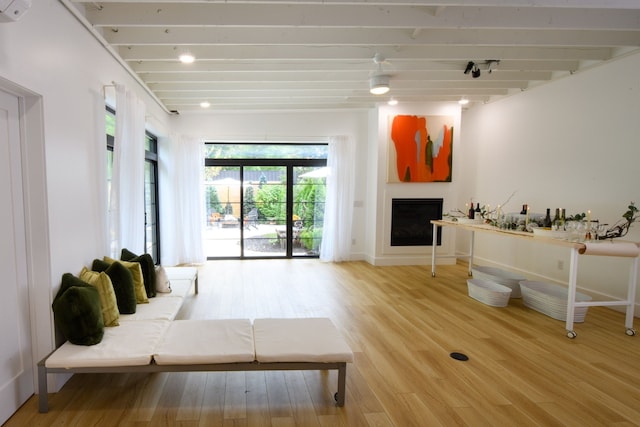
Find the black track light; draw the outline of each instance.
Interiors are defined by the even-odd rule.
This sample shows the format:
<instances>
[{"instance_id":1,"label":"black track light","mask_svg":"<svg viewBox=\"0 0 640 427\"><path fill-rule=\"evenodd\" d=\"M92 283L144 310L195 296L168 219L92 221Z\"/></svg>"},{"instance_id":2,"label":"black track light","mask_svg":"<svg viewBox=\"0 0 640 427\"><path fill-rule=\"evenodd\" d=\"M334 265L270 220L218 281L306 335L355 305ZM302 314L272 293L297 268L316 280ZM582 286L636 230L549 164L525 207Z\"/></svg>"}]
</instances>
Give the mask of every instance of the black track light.
<instances>
[{"instance_id":1,"label":"black track light","mask_svg":"<svg viewBox=\"0 0 640 427\"><path fill-rule=\"evenodd\" d=\"M472 70L475 65L476 64L472 61L469 61L464 71L464 74L469 74Z\"/></svg>"},{"instance_id":2,"label":"black track light","mask_svg":"<svg viewBox=\"0 0 640 427\"><path fill-rule=\"evenodd\" d=\"M473 78L477 78L480 77L481 73L481 72L477 65L476 64L473 68L472 72L472 76Z\"/></svg>"}]
</instances>

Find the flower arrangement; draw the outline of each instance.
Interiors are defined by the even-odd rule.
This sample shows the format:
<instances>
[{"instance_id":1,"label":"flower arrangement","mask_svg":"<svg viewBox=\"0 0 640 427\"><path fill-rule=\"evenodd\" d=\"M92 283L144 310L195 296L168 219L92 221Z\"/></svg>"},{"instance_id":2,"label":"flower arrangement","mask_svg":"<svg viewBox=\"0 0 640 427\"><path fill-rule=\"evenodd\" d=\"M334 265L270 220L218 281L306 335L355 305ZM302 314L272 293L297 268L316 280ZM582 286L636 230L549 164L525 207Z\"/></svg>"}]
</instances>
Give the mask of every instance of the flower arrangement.
<instances>
[{"instance_id":1,"label":"flower arrangement","mask_svg":"<svg viewBox=\"0 0 640 427\"><path fill-rule=\"evenodd\" d=\"M631 226L640 216L639 211L632 200L629 205L627 210L622 216L623 219L618 221L618 222L608 229L602 235L598 235L598 239L602 240L623 237L627 234Z\"/></svg>"}]
</instances>

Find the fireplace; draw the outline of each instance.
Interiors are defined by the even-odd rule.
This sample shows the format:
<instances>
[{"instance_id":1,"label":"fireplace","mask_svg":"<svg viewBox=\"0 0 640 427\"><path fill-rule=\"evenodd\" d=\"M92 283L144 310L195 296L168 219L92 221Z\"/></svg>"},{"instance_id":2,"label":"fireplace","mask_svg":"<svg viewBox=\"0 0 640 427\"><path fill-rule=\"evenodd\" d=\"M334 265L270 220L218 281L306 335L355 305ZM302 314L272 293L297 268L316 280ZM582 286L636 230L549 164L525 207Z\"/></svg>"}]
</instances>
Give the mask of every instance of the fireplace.
<instances>
[{"instance_id":1,"label":"fireplace","mask_svg":"<svg viewBox=\"0 0 640 427\"><path fill-rule=\"evenodd\" d=\"M392 199L391 232L391 246L433 246L433 227L428 220L435 219L442 219L443 198L410 198L412 199L403 198L401 199ZM437 235L437 245L441 245L441 228L438 228Z\"/></svg>"}]
</instances>

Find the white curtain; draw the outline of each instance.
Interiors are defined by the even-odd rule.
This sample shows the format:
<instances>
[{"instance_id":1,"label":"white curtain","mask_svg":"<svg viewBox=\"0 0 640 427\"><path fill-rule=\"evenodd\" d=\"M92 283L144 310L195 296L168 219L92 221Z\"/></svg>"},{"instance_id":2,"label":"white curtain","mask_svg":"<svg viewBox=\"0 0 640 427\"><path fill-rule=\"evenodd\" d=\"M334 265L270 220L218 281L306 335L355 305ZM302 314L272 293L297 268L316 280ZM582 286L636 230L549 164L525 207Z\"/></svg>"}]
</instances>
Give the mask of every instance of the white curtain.
<instances>
[{"instance_id":1,"label":"white curtain","mask_svg":"<svg viewBox=\"0 0 640 427\"><path fill-rule=\"evenodd\" d=\"M169 265L200 263L205 261L203 245L203 222L205 217L204 212L203 194L204 171L203 144L201 140L191 137L179 135L173 135L169 138L164 138L159 141L159 175L161 216L160 220L161 228L161 248L162 264Z\"/></svg>"},{"instance_id":2,"label":"white curtain","mask_svg":"<svg viewBox=\"0 0 640 427\"><path fill-rule=\"evenodd\" d=\"M143 253L145 245L144 238L144 198L145 134L145 105L132 91L128 90L122 85L116 84L116 119L113 160L113 170L110 194L109 219L109 226L111 242L111 256L117 258L121 249L126 248L135 253Z\"/></svg>"},{"instance_id":3,"label":"white curtain","mask_svg":"<svg viewBox=\"0 0 640 427\"><path fill-rule=\"evenodd\" d=\"M320 250L320 260L337 262L349 260L351 244L355 172L354 174L355 152L352 142L345 136L330 137L327 165L329 171L326 183L326 196L322 243Z\"/></svg>"}]
</instances>

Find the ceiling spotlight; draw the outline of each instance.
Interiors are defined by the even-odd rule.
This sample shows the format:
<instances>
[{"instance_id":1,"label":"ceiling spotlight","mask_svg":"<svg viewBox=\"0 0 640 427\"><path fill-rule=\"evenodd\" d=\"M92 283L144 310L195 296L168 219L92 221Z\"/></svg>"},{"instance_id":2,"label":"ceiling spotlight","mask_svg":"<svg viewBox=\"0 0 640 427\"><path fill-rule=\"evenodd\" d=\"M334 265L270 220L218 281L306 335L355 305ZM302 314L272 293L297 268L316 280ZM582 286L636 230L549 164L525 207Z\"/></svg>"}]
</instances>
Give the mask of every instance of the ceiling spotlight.
<instances>
[{"instance_id":1,"label":"ceiling spotlight","mask_svg":"<svg viewBox=\"0 0 640 427\"><path fill-rule=\"evenodd\" d=\"M387 105L394 106L398 104L398 101L396 99L392 98L387 102L389 104Z\"/></svg>"},{"instance_id":2,"label":"ceiling spotlight","mask_svg":"<svg viewBox=\"0 0 640 427\"><path fill-rule=\"evenodd\" d=\"M461 105L467 105L469 103L469 99L462 97L464 98L462 98L457 102Z\"/></svg>"},{"instance_id":3,"label":"ceiling spotlight","mask_svg":"<svg viewBox=\"0 0 640 427\"><path fill-rule=\"evenodd\" d=\"M464 74L469 74L473 68L475 64L473 61L469 61L464 71Z\"/></svg>"},{"instance_id":4,"label":"ceiling spotlight","mask_svg":"<svg viewBox=\"0 0 640 427\"><path fill-rule=\"evenodd\" d=\"M375 75L370 78L370 93L376 95L381 95L386 93L390 90L389 81L389 75Z\"/></svg>"},{"instance_id":5,"label":"ceiling spotlight","mask_svg":"<svg viewBox=\"0 0 640 427\"><path fill-rule=\"evenodd\" d=\"M200 103L201 108L208 108L210 107L210 103L206 101L204 101Z\"/></svg>"},{"instance_id":6,"label":"ceiling spotlight","mask_svg":"<svg viewBox=\"0 0 640 427\"><path fill-rule=\"evenodd\" d=\"M478 66L476 65L474 65L472 72L472 76L473 78L477 78L480 77L481 73L481 72Z\"/></svg>"},{"instance_id":7,"label":"ceiling spotlight","mask_svg":"<svg viewBox=\"0 0 640 427\"><path fill-rule=\"evenodd\" d=\"M195 57L193 55L186 53L185 54L181 54L179 57L179 59L182 63L189 64L187 63L192 63L195 61Z\"/></svg>"}]
</instances>

